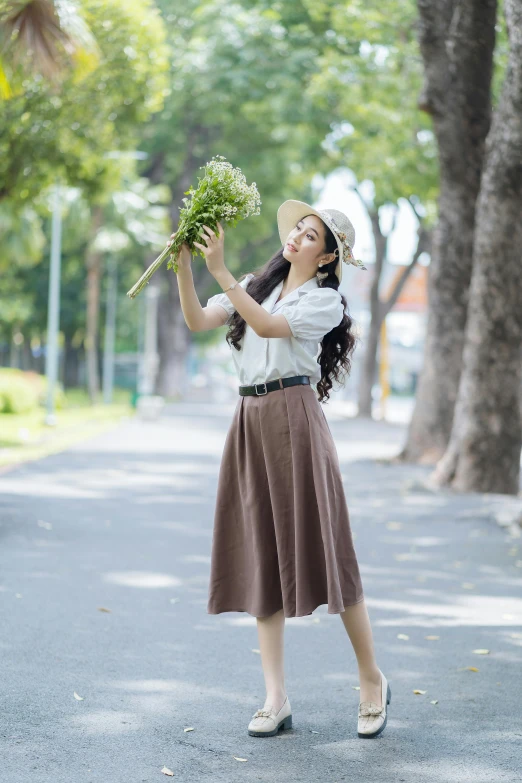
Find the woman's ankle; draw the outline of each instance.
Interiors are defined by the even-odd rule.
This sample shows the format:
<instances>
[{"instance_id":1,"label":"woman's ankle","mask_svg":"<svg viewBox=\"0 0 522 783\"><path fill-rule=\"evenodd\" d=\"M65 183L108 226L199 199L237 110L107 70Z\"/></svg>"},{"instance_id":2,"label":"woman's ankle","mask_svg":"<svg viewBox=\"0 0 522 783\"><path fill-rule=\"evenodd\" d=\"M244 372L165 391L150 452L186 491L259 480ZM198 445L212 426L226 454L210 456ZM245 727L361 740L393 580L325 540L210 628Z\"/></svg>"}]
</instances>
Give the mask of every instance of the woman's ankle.
<instances>
[{"instance_id":1,"label":"woman's ankle","mask_svg":"<svg viewBox=\"0 0 522 783\"><path fill-rule=\"evenodd\" d=\"M287 695L285 690L281 691L267 693L265 701L265 705L270 705L276 713L280 710L286 699Z\"/></svg>"},{"instance_id":2,"label":"woman's ankle","mask_svg":"<svg viewBox=\"0 0 522 783\"><path fill-rule=\"evenodd\" d=\"M370 668L366 668L359 667L359 680L372 683L381 683L381 670L377 667Z\"/></svg>"}]
</instances>

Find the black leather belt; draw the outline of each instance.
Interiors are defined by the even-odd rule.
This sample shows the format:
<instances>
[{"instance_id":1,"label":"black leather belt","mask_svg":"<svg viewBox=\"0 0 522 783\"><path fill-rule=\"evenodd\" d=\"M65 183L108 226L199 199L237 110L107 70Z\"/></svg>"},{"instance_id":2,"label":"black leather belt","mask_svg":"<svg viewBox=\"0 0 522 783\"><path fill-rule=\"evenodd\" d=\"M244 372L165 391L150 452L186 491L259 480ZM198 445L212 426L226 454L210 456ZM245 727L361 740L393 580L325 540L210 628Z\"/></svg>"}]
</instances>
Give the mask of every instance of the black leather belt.
<instances>
[{"instance_id":1,"label":"black leather belt","mask_svg":"<svg viewBox=\"0 0 522 783\"><path fill-rule=\"evenodd\" d=\"M303 384L310 384L310 380L309 376L291 376L293 377L281 378L265 383L261 383L250 386L239 386L239 394L242 396L248 396L253 395L258 396L262 396L268 393L285 387Z\"/></svg>"}]
</instances>

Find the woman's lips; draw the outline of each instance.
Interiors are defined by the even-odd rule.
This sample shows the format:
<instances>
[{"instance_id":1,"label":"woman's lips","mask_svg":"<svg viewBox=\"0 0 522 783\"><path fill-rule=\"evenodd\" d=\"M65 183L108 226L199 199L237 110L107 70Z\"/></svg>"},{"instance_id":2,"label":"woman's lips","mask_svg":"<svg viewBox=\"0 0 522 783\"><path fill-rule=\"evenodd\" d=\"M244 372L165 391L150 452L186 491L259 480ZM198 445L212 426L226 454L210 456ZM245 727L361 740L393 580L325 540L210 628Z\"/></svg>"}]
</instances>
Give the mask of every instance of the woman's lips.
<instances>
[{"instance_id":1,"label":"woman's lips","mask_svg":"<svg viewBox=\"0 0 522 783\"><path fill-rule=\"evenodd\" d=\"M288 249L293 250L291 251L297 252L295 247L289 243L287 243L287 245Z\"/></svg>"}]
</instances>

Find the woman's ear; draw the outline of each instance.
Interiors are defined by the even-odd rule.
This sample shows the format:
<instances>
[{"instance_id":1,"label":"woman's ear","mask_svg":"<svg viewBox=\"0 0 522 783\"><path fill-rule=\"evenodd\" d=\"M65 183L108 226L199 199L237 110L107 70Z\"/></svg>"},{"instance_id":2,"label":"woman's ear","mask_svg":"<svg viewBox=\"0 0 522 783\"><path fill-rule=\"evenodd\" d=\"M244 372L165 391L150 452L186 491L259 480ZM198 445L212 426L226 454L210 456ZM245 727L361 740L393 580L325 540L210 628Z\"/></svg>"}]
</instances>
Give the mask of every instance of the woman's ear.
<instances>
[{"instance_id":1,"label":"woman's ear","mask_svg":"<svg viewBox=\"0 0 522 783\"><path fill-rule=\"evenodd\" d=\"M338 250L326 255L322 258L322 262L325 264L329 264L330 263L336 259L338 254Z\"/></svg>"}]
</instances>

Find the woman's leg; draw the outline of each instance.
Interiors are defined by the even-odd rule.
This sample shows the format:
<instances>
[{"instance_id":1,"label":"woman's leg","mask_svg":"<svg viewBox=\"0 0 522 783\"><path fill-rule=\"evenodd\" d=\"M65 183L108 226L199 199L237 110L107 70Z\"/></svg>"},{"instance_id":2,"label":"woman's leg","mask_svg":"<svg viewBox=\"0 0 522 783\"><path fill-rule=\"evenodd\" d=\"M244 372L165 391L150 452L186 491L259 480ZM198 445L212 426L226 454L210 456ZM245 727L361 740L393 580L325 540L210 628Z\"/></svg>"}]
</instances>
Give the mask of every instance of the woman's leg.
<instances>
[{"instance_id":1,"label":"woman's leg","mask_svg":"<svg viewBox=\"0 0 522 783\"><path fill-rule=\"evenodd\" d=\"M272 706L275 712L279 711L286 698L286 693L284 679L284 635L285 619L283 609L268 617L257 617L258 634L266 691L266 698L264 707Z\"/></svg>"},{"instance_id":2,"label":"woman's leg","mask_svg":"<svg viewBox=\"0 0 522 783\"><path fill-rule=\"evenodd\" d=\"M371 701L382 707L381 690L381 674L376 662L370 621L365 600L347 607L340 615L353 647L357 659L360 685L360 701Z\"/></svg>"}]
</instances>

